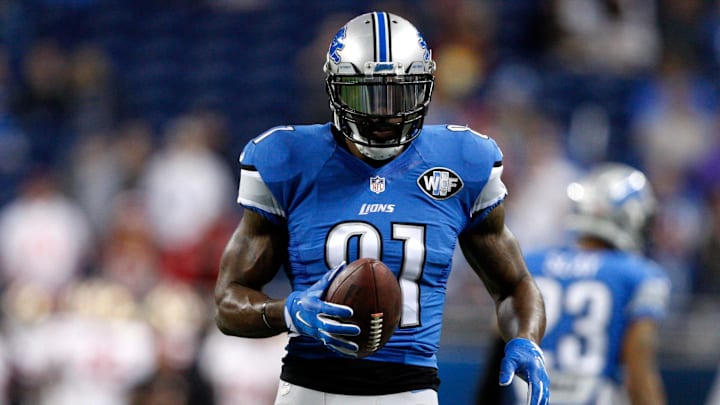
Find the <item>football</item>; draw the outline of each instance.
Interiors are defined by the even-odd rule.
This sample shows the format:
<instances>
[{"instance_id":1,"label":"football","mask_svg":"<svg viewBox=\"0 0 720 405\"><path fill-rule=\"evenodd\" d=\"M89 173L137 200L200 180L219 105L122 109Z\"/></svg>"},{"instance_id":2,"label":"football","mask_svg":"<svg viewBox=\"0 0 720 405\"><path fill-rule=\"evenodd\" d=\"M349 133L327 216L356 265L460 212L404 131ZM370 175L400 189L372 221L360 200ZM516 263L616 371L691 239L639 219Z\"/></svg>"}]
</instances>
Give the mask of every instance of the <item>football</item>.
<instances>
[{"instance_id":1,"label":"football","mask_svg":"<svg viewBox=\"0 0 720 405\"><path fill-rule=\"evenodd\" d=\"M361 330L360 335L347 337L359 345L358 358L366 357L376 352L385 345L395 331L400 319L402 308L402 295L398 281L390 269L382 262L376 259L362 258L351 263L338 274L326 291L325 300L332 303L346 305L352 308L354 313L349 321L359 326Z\"/></svg>"}]
</instances>

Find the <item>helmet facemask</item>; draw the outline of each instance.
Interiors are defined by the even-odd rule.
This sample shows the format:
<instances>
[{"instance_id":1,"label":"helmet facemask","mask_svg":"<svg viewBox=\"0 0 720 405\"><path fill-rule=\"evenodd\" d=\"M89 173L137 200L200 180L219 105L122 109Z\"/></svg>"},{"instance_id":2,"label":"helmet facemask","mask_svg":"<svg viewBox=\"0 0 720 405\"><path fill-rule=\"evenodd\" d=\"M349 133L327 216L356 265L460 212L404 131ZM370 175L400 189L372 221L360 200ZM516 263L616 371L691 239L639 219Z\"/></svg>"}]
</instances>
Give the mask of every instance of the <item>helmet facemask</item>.
<instances>
[{"instance_id":1,"label":"helmet facemask","mask_svg":"<svg viewBox=\"0 0 720 405\"><path fill-rule=\"evenodd\" d=\"M375 160L385 160L398 154L404 146L412 141L419 135L428 106L433 87L434 79L432 75L380 76L338 76L330 75L327 79L327 88L334 117L335 124L347 138L355 144L363 155Z\"/></svg>"}]
</instances>

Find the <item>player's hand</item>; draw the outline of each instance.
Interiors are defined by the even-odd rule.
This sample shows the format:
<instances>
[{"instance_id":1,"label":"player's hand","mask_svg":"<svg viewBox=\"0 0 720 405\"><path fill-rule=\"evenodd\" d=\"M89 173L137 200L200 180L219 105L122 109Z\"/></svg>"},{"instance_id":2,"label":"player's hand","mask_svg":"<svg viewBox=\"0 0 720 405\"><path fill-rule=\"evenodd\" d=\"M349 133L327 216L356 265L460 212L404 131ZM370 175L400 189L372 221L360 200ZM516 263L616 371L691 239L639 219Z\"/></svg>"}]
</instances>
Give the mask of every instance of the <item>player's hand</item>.
<instances>
[{"instance_id":1,"label":"player's hand","mask_svg":"<svg viewBox=\"0 0 720 405\"><path fill-rule=\"evenodd\" d=\"M535 343L528 339L522 338L514 338L505 345L505 355L501 362L500 371L500 386L507 386L512 382L514 375L517 375L528 383L528 404L537 405L546 405L549 401L549 394L550 381L544 365L544 358L541 350Z\"/></svg>"},{"instance_id":2,"label":"player's hand","mask_svg":"<svg viewBox=\"0 0 720 405\"><path fill-rule=\"evenodd\" d=\"M321 299L324 293L334 278L345 266L345 261L332 270L327 272L322 278L306 290L292 292L288 297L285 304L285 319L286 325L291 335L304 335L312 337L321 341L332 350L346 356L356 357L359 348L357 344L342 337L360 335L360 327L354 324L341 322L341 318L352 317L353 311L351 307L327 302Z\"/></svg>"}]
</instances>

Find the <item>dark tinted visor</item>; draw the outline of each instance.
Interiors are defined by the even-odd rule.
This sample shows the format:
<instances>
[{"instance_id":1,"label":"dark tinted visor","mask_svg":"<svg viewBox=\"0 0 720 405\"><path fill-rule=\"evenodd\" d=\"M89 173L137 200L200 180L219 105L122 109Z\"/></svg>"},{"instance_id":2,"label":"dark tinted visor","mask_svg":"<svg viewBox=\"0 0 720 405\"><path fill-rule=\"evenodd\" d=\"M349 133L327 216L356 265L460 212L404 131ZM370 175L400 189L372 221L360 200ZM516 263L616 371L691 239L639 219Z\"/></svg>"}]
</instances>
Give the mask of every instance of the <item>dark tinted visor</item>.
<instances>
[{"instance_id":1,"label":"dark tinted visor","mask_svg":"<svg viewBox=\"0 0 720 405\"><path fill-rule=\"evenodd\" d=\"M335 100L345 107L356 112L378 116L393 116L416 111L426 105L429 101L432 88L432 81L429 76L421 75L398 77L392 76L378 77L350 76L335 76L330 82L331 88L334 93Z\"/></svg>"}]
</instances>

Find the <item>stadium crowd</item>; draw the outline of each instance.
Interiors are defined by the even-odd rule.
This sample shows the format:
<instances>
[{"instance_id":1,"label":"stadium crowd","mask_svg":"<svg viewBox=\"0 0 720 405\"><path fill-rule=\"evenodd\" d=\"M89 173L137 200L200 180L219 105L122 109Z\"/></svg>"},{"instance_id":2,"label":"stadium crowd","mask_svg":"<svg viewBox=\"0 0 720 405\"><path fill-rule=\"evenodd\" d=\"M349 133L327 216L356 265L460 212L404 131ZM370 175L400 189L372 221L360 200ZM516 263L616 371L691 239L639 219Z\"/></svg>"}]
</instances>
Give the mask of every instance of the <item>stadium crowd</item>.
<instances>
[{"instance_id":1,"label":"stadium crowd","mask_svg":"<svg viewBox=\"0 0 720 405\"><path fill-rule=\"evenodd\" d=\"M466 124L493 137L504 151L508 221L524 248L559 243L564 237L560 224L566 211L564 186L594 163L606 160L625 162L646 171L662 204L653 232L649 255L667 269L673 283L672 313L663 332L665 360L720 362L720 326L710 320L720 309L720 125L720 2L705 0L574 1L570 0L319 1L185 0L170 1L72 0L8 0L0 2L0 397L0 404L266 404L274 398L284 339L246 340L221 336L213 324L212 293L220 255L242 212L235 203L240 147L270 126L291 122L329 121L321 61L338 24L352 15L374 9L397 10L423 28L438 66L433 104L426 121ZM490 303L481 288L465 280L461 262L447 302L460 312L473 304ZM449 322L448 339L462 334L456 323Z\"/></svg>"}]
</instances>

